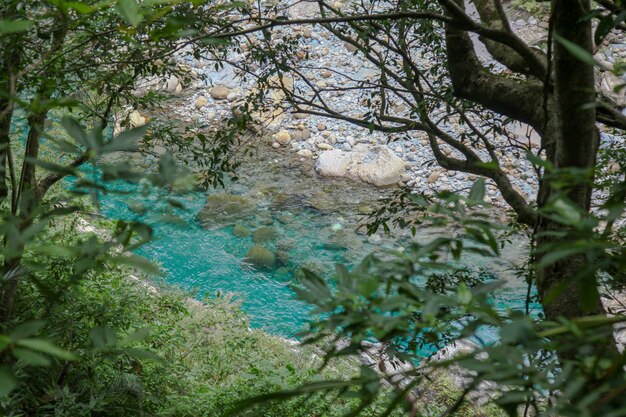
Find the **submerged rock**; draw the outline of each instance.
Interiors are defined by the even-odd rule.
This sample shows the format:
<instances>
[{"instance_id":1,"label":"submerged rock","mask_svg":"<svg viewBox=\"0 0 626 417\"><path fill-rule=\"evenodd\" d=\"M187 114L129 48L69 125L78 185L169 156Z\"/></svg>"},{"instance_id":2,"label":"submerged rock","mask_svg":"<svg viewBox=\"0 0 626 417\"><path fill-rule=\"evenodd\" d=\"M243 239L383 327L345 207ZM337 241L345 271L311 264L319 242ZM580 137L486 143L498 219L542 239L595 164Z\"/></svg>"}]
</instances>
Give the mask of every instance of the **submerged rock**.
<instances>
[{"instance_id":1,"label":"submerged rock","mask_svg":"<svg viewBox=\"0 0 626 417\"><path fill-rule=\"evenodd\" d=\"M283 265L288 265L290 260L290 255L288 251L280 250L276 251L276 256L279 263Z\"/></svg>"},{"instance_id":2,"label":"submerged rock","mask_svg":"<svg viewBox=\"0 0 626 417\"><path fill-rule=\"evenodd\" d=\"M278 235L275 229L270 227L261 227L255 231L252 238L255 243L267 242L275 239Z\"/></svg>"},{"instance_id":3,"label":"submerged rock","mask_svg":"<svg viewBox=\"0 0 626 417\"><path fill-rule=\"evenodd\" d=\"M233 229L232 234L237 237L243 238L248 237L251 233L249 229L244 226L240 224L236 224Z\"/></svg>"},{"instance_id":4,"label":"submerged rock","mask_svg":"<svg viewBox=\"0 0 626 417\"><path fill-rule=\"evenodd\" d=\"M207 197L205 206L198 214L198 220L202 226L206 227L221 226L229 225L240 219L250 217L253 213L255 206L252 201L245 197L228 193L211 194Z\"/></svg>"},{"instance_id":5,"label":"submerged rock","mask_svg":"<svg viewBox=\"0 0 626 417\"><path fill-rule=\"evenodd\" d=\"M276 265L276 257L273 252L263 246L259 244L255 244L247 253L244 259L244 261L252 266L257 269L262 270L273 270Z\"/></svg>"},{"instance_id":6,"label":"submerged rock","mask_svg":"<svg viewBox=\"0 0 626 417\"><path fill-rule=\"evenodd\" d=\"M322 246L323 249L330 251L344 251L349 249L347 247L335 242L327 242L329 243L324 243Z\"/></svg>"}]
</instances>

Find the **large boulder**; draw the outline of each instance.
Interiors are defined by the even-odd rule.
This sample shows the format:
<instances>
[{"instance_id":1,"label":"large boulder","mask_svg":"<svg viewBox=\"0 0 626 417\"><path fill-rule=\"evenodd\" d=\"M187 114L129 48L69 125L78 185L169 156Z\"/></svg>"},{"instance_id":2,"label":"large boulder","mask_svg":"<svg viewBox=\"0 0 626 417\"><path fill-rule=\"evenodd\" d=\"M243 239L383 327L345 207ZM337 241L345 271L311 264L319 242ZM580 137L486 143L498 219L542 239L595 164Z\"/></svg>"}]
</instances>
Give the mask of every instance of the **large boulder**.
<instances>
[{"instance_id":1,"label":"large boulder","mask_svg":"<svg viewBox=\"0 0 626 417\"><path fill-rule=\"evenodd\" d=\"M257 269L262 270L273 270L276 265L276 257L273 252L259 244L255 244L247 253L244 259L244 261L252 266Z\"/></svg>"},{"instance_id":2,"label":"large boulder","mask_svg":"<svg viewBox=\"0 0 626 417\"><path fill-rule=\"evenodd\" d=\"M339 150L331 150L321 153L319 156L315 166L317 173L323 176L334 177L343 177L347 175L347 172L352 162L352 154Z\"/></svg>"},{"instance_id":3,"label":"large boulder","mask_svg":"<svg viewBox=\"0 0 626 417\"><path fill-rule=\"evenodd\" d=\"M405 169L404 161L399 157L389 148L383 145L374 147L360 159L360 163L355 166L355 172L362 181L371 184L382 187L392 185L399 182Z\"/></svg>"},{"instance_id":4,"label":"large boulder","mask_svg":"<svg viewBox=\"0 0 626 417\"><path fill-rule=\"evenodd\" d=\"M391 149L384 145L369 148L363 147L355 147L354 151L348 152L334 149L321 153L317 161L315 169L321 176L342 177L346 177L360 180L367 183L382 187L393 185L399 182L405 169L404 161L394 153Z\"/></svg>"}]
</instances>

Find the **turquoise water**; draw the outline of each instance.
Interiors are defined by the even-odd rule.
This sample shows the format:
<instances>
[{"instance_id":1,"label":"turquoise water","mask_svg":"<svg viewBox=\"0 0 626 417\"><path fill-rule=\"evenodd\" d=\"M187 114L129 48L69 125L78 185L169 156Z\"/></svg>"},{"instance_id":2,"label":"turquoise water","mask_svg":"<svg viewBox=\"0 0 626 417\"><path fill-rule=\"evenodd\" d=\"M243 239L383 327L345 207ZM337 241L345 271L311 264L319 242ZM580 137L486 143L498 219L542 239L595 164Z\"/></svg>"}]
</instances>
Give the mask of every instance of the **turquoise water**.
<instances>
[{"instance_id":1,"label":"turquoise water","mask_svg":"<svg viewBox=\"0 0 626 417\"><path fill-rule=\"evenodd\" d=\"M177 213L184 221L179 224L163 221L161 215L167 206L167 193L153 191L135 199L149 210L139 218L152 226L155 233L154 240L140 249L138 253L160 264L165 272L164 278L166 282L194 292L198 298L234 292L250 318L252 326L284 337L294 337L310 316L310 307L296 299L288 286L296 269L305 266L327 276L331 276L336 263L353 265L369 253L383 249L391 249L410 242L410 236L406 235L369 239L365 234L356 232L359 218L356 214L357 208L374 204L386 192L344 181L321 180L311 173L311 166L295 167L292 160L274 160L270 168L257 161L241 173L242 183L228 184L225 190L212 190L211 194L243 197L252 209L248 212L201 225L197 218L206 203L206 193L195 193L180 200L187 209ZM257 271L243 261L248 251L254 244L252 237L237 237L232 233L235 222L253 232L261 227L270 227L276 235L275 239L263 243L270 251L282 253L282 267L268 271ZM127 196L109 195L102 198L101 212L111 219L131 219L139 216L128 208L135 202ZM526 286L521 282L513 280L507 289L496 294L494 301L498 307L524 309ZM469 258L464 261L471 267L485 266L486 262L494 276L501 277L509 266L507 258L499 261ZM489 343L497 340L497 335L485 328L480 335L482 340ZM520 248L511 248L509 255L520 257Z\"/></svg>"}]
</instances>

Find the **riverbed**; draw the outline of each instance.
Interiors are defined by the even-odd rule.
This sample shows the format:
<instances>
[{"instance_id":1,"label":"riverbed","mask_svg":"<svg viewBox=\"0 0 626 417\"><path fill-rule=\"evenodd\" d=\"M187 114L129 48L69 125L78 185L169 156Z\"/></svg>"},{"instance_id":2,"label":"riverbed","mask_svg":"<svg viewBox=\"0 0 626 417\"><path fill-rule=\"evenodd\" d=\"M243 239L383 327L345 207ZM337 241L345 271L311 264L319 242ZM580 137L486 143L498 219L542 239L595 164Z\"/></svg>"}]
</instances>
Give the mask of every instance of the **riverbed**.
<instances>
[{"instance_id":1,"label":"riverbed","mask_svg":"<svg viewBox=\"0 0 626 417\"><path fill-rule=\"evenodd\" d=\"M165 192L156 190L145 195L123 196L112 194L102 197L102 213L112 219L137 217L129 208L129 203L139 202L150 209L138 217L154 228L154 239L137 252L157 263L163 268L165 283L191 291L197 298L221 296L233 293L249 316L252 326L285 337L294 337L310 317L310 307L296 299L290 287L299 268L306 267L332 279L335 264L340 263L352 266L369 254L394 249L410 244L413 238L409 232L396 230L389 234L379 233L369 237L360 226L365 219L364 215L378 205L392 190L378 188L346 179L330 179L317 176L311 163L288 152L277 152L261 147L238 168L238 182L227 181L225 187L191 194L179 200L187 209L177 212L182 222L171 222L163 220L161 208L167 206ZM526 283L513 277L510 266L521 261L528 251L523 237L515 237L499 260L465 257L463 265L475 269L483 267L496 279L505 279L508 283L507 289L496 295L494 302L502 308L524 308ZM246 257L255 245L266 249L275 256L273 264L252 266ZM424 230L417 233L420 240L436 237L437 232ZM237 208L230 211L231 203ZM491 340L498 335L488 335Z\"/></svg>"}]
</instances>

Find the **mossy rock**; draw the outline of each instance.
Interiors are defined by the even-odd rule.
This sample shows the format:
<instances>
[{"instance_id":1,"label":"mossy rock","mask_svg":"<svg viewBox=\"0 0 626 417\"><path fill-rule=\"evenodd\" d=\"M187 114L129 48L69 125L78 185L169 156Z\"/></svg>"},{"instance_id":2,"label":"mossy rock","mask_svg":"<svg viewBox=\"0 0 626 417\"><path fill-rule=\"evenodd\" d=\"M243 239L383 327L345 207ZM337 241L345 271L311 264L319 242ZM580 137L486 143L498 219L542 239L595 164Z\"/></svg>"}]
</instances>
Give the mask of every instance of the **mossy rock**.
<instances>
[{"instance_id":1,"label":"mossy rock","mask_svg":"<svg viewBox=\"0 0 626 417\"><path fill-rule=\"evenodd\" d=\"M227 193L211 194L207 197L205 207L199 212L198 217L199 222L205 227L222 226L231 224L240 219L251 217L254 213L255 205L251 200L243 196Z\"/></svg>"},{"instance_id":2,"label":"mossy rock","mask_svg":"<svg viewBox=\"0 0 626 417\"><path fill-rule=\"evenodd\" d=\"M238 223L233 227L232 234L237 237L242 238L248 237L251 233L250 230L241 224Z\"/></svg>"},{"instance_id":3,"label":"mossy rock","mask_svg":"<svg viewBox=\"0 0 626 417\"><path fill-rule=\"evenodd\" d=\"M255 243L259 243L266 242L276 239L278 234L274 228L268 227L261 227L255 231L252 238Z\"/></svg>"},{"instance_id":4,"label":"mossy rock","mask_svg":"<svg viewBox=\"0 0 626 417\"><path fill-rule=\"evenodd\" d=\"M244 261L252 266L257 269L262 270L270 271L274 269L276 265L277 261L275 254L271 251L263 246L256 243L247 253L244 259Z\"/></svg>"}]
</instances>

